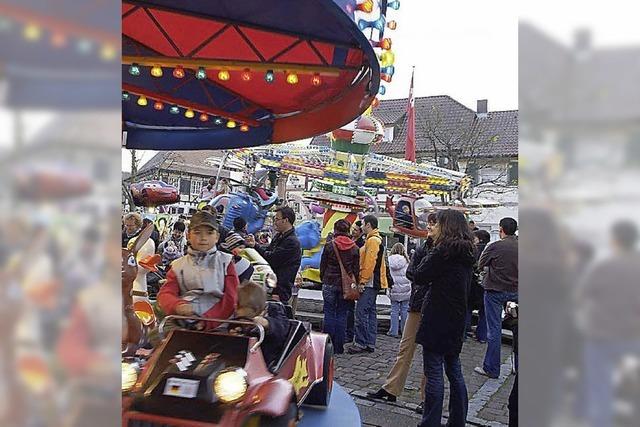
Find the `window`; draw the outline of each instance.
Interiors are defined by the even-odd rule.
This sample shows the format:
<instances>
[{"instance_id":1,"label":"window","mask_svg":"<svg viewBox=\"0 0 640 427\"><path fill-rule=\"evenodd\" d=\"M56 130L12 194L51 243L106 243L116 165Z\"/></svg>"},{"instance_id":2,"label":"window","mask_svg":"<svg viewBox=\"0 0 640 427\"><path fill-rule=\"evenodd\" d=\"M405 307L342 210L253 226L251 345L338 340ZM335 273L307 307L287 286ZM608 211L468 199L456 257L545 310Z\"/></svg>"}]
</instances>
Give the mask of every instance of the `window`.
<instances>
[{"instance_id":1,"label":"window","mask_svg":"<svg viewBox=\"0 0 640 427\"><path fill-rule=\"evenodd\" d=\"M181 178L179 182L180 182L180 184L179 191L181 195L188 195L190 194L191 186L191 180L183 178Z\"/></svg>"},{"instance_id":2,"label":"window","mask_svg":"<svg viewBox=\"0 0 640 427\"><path fill-rule=\"evenodd\" d=\"M202 187L202 181L198 180L195 180L191 181L191 194L194 195L199 195Z\"/></svg>"},{"instance_id":3,"label":"window","mask_svg":"<svg viewBox=\"0 0 640 427\"><path fill-rule=\"evenodd\" d=\"M507 171L507 184L510 185L518 185L518 163L517 161L513 161L509 163Z\"/></svg>"},{"instance_id":4,"label":"window","mask_svg":"<svg viewBox=\"0 0 640 427\"><path fill-rule=\"evenodd\" d=\"M170 176L168 179L168 184L177 188L178 188L180 181L179 177L174 176Z\"/></svg>"}]
</instances>

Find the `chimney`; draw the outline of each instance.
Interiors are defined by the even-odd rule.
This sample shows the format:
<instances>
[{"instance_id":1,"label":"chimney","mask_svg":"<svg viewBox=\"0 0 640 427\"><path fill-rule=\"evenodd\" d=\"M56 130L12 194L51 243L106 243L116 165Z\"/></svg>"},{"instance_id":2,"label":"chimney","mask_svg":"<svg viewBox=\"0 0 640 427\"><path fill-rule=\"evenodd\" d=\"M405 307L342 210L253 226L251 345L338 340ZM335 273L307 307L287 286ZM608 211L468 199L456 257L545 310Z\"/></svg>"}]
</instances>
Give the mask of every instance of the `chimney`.
<instances>
[{"instance_id":1,"label":"chimney","mask_svg":"<svg viewBox=\"0 0 640 427\"><path fill-rule=\"evenodd\" d=\"M488 115L488 101L487 99L483 99L481 100L477 100L477 106L476 117L479 119L486 118Z\"/></svg>"},{"instance_id":2,"label":"chimney","mask_svg":"<svg viewBox=\"0 0 640 427\"><path fill-rule=\"evenodd\" d=\"M584 28L582 28L575 31L574 35L574 39L573 48L575 57L580 60L586 59L589 55L592 48L592 39L591 30Z\"/></svg>"}]
</instances>

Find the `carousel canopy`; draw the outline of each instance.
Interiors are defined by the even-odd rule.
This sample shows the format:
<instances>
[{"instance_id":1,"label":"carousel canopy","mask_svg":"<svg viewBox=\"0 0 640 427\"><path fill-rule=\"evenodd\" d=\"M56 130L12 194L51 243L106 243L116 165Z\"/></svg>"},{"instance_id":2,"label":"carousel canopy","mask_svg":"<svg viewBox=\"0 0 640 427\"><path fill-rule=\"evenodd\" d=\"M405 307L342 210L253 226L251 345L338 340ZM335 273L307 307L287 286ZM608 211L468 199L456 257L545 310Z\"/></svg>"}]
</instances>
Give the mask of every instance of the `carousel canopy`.
<instances>
[{"instance_id":1,"label":"carousel canopy","mask_svg":"<svg viewBox=\"0 0 640 427\"><path fill-rule=\"evenodd\" d=\"M122 7L122 73L123 123L126 147L139 149L178 150L237 148L297 140L332 131L351 121L367 108L377 93L380 79L380 67L372 45L354 21L355 0L219 0L215 2L158 0L148 1L124 0Z\"/></svg>"}]
</instances>

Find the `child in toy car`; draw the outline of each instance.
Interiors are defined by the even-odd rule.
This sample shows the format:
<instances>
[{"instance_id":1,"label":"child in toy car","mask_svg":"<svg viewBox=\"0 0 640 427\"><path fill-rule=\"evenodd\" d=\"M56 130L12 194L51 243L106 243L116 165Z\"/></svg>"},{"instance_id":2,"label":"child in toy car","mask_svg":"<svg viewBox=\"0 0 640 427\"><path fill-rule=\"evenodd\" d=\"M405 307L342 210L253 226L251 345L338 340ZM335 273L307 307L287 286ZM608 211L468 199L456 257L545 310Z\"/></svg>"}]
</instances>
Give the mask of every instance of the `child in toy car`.
<instances>
[{"instance_id":1,"label":"child in toy car","mask_svg":"<svg viewBox=\"0 0 640 427\"><path fill-rule=\"evenodd\" d=\"M171 270L167 273L166 282L160 290L157 297L159 306L167 315L174 314L186 316L197 316L206 318L227 319L233 315L237 300L237 291L239 280L235 268L232 255L217 250L216 244L219 238L219 233L215 216L208 212L199 211L192 216L188 230L188 239L190 246L186 255L174 261L171 265ZM200 324L201 328L215 328L219 324L209 321L207 325Z\"/></svg>"}]
</instances>

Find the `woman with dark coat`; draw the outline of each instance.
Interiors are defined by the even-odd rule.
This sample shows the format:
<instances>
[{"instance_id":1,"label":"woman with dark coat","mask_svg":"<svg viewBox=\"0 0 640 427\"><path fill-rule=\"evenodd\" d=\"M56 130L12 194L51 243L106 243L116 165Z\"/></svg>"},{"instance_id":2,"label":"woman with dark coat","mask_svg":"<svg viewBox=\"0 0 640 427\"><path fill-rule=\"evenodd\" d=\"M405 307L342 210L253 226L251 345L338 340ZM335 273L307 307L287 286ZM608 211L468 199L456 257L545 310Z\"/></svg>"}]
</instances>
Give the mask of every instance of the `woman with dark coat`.
<instances>
[{"instance_id":1,"label":"woman with dark coat","mask_svg":"<svg viewBox=\"0 0 640 427\"><path fill-rule=\"evenodd\" d=\"M320 270L320 277L323 284L324 316L323 331L331 336L335 354L343 354L347 321L347 313L350 301L343 299L341 271L337 256L339 255L342 263L346 271L354 275L355 283L359 283L359 249L349 235L351 224L343 219L339 219L334 225L333 238L326 243L321 257Z\"/></svg>"},{"instance_id":2,"label":"woman with dark coat","mask_svg":"<svg viewBox=\"0 0 640 427\"><path fill-rule=\"evenodd\" d=\"M416 268L416 275L431 283L430 288L422 308L422 318L415 342L423 346L424 372L427 378L423 417L420 427L440 427L443 407L444 393L443 365L450 384L449 417L448 427L464 427L468 408L467 390L463 376L459 357L462 347L465 330L468 296L475 262L473 237L462 213L450 209L438 212L437 224L431 229L435 247L430 257L425 258Z\"/></svg>"}]
</instances>

